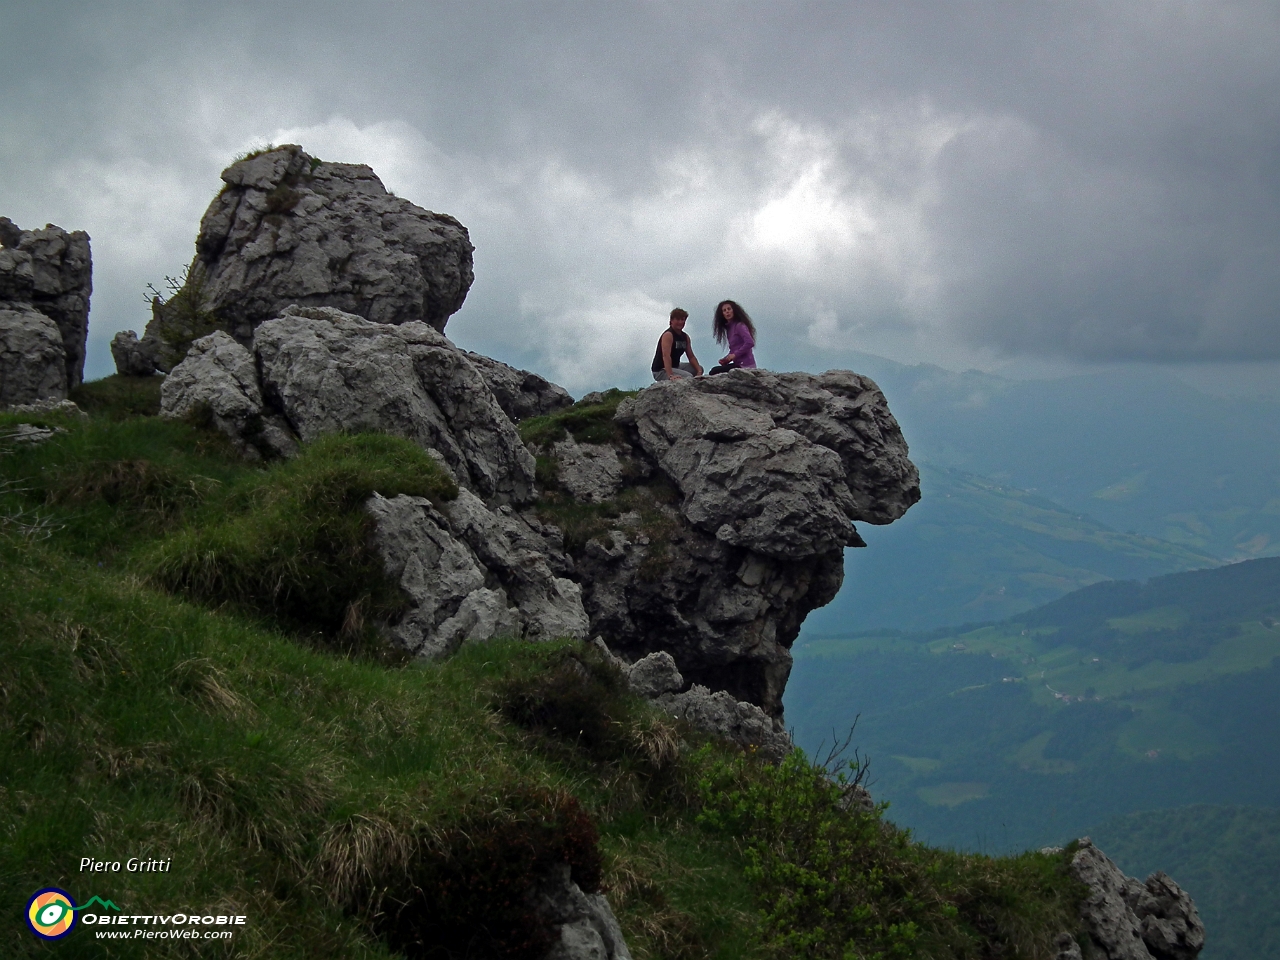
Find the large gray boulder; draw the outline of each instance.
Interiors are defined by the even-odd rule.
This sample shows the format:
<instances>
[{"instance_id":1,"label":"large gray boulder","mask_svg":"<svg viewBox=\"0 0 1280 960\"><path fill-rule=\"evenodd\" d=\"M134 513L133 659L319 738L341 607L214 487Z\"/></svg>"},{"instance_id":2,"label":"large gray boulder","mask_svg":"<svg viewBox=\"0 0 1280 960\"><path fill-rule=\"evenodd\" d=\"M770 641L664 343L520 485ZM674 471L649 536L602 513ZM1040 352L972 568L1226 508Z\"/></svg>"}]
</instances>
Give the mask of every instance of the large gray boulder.
<instances>
[{"instance_id":1,"label":"large gray boulder","mask_svg":"<svg viewBox=\"0 0 1280 960\"><path fill-rule=\"evenodd\" d=\"M27 303L0 303L0 407L43 400L58 400L67 397L68 386L64 347L60 331L51 319Z\"/></svg>"},{"instance_id":2,"label":"large gray boulder","mask_svg":"<svg viewBox=\"0 0 1280 960\"><path fill-rule=\"evenodd\" d=\"M557 483L578 501L586 503L599 503L609 500L618 493L624 482L623 463L615 449L608 444L579 443L572 436L555 443L553 450L558 465Z\"/></svg>"},{"instance_id":3,"label":"large gray boulder","mask_svg":"<svg viewBox=\"0 0 1280 960\"><path fill-rule=\"evenodd\" d=\"M782 725L754 704L736 700L724 691L712 691L698 683L685 690L685 681L672 656L666 651L654 652L631 664L613 654L598 636L592 643L620 669L631 691L654 702L657 707L675 718L683 720L698 729L730 742L775 762L781 761L795 746Z\"/></svg>"},{"instance_id":4,"label":"large gray boulder","mask_svg":"<svg viewBox=\"0 0 1280 960\"><path fill-rule=\"evenodd\" d=\"M379 431L401 436L438 452L461 484L488 500L525 504L534 497L534 461L474 366L444 335L425 323L379 324L330 308L289 307L278 318L261 325L251 339L263 390L303 441L340 431Z\"/></svg>"},{"instance_id":5,"label":"large gray boulder","mask_svg":"<svg viewBox=\"0 0 1280 960\"><path fill-rule=\"evenodd\" d=\"M641 444L681 489L686 501L683 510L692 522L724 539L780 556L801 556L825 551L835 545L859 545L847 521L889 524L920 499L919 473L908 457L907 445L881 391L872 380L849 371L832 371L819 375L738 370L719 377L670 381L651 387L619 407L617 420L635 427ZM767 528L777 523L784 528L771 534ZM739 502L745 498L753 504L745 509Z\"/></svg>"},{"instance_id":6,"label":"large gray boulder","mask_svg":"<svg viewBox=\"0 0 1280 960\"><path fill-rule=\"evenodd\" d=\"M712 691L701 685L695 684L687 691L660 695L655 700L656 705L673 716L684 720L692 725L775 762L784 758L794 746L788 733L759 707L751 703L737 700L724 690Z\"/></svg>"},{"instance_id":7,"label":"large gray boulder","mask_svg":"<svg viewBox=\"0 0 1280 960\"><path fill-rule=\"evenodd\" d=\"M410 603L409 611L388 629L395 644L425 659L451 655L463 642L512 637L538 641L565 637L583 639L589 627L578 585L552 573L545 541L508 507L489 508L469 491L461 490L457 498L437 509L427 499L402 495L389 499L376 495L364 505L374 522L372 541L388 575L399 584Z\"/></svg>"},{"instance_id":8,"label":"large gray boulder","mask_svg":"<svg viewBox=\"0 0 1280 960\"><path fill-rule=\"evenodd\" d=\"M1144 883L1125 875L1089 838L1082 838L1070 866L1071 873L1089 888L1089 895L1081 905L1081 917L1097 955L1110 960L1195 960L1204 946L1205 930L1192 900L1172 879L1162 872L1153 873Z\"/></svg>"},{"instance_id":9,"label":"large gray boulder","mask_svg":"<svg viewBox=\"0 0 1280 960\"><path fill-rule=\"evenodd\" d=\"M437 658L454 652L465 640L486 640L498 636L520 636L520 617L502 590L485 588L488 571L454 534L447 520L424 498L403 496L387 499L375 494L366 504L366 510L374 520L373 543L382 558L387 574L398 583L410 602L410 611L388 629L395 644L423 658Z\"/></svg>"},{"instance_id":10,"label":"large gray boulder","mask_svg":"<svg viewBox=\"0 0 1280 960\"><path fill-rule=\"evenodd\" d=\"M442 332L449 317L460 308L473 281L472 248L466 228L452 217L431 212L388 192L369 166L319 161L295 145L284 145L233 164L222 172L223 188L204 214L183 291L166 302L156 301L142 344L159 369L167 370L182 359L191 340L220 328L247 345L255 329L291 304L333 307L383 325L422 322Z\"/></svg>"},{"instance_id":11,"label":"large gray boulder","mask_svg":"<svg viewBox=\"0 0 1280 960\"><path fill-rule=\"evenodd\" d=\"M67 396L65 391L82 383L92 282L92 268L89 236L82 231L69 232L50 224L39 230L23 230L6 217L0 217L0 309L22 314L24 307L37 311L50 319L56 327L62 352L64 388L59 398ZM11 317L2 317L0 322L30 324ZM38 366L46 362L42 351L36 362ZM33 378L43 382L45 378L37 372Z\"/></svg>"},{"instance_id":12,"label":"large gray boulder","mask_svg":"<svg viewBox=\"0 0 1280 960\"><path fill-rule=\"evenodd\" d=\"M618 922L604 894L586 894L571 878L571 869L568 864L558 864L549 870L535 885L532 897L534 910L557 928L557 939L544 960L631 960L631 955Z\"/></svg>"},{"instance_id":13,"label":"large gray boulder","mask_svg":"<svg viewBox=\"0 0 1280 960\"><path fill-rule=\"evenodd\" d=\"M155 358L152 352L139 340L135 331L127 330L116 332L110 343L110 349L118 374L125 376L151 376L157 371Z\"/></svg>"},{"instance_id":14,"label":"large gray boulder","mask_svg":"<svg viewBox=\"0 0 1280 960\"><path fill-rule=\"evenodd\" d=\"M168 418L206 420L227 435L242 454L253 460L293 455L297 446L288 425L281 415L266 408L258 380L255 358L248 350L221 330L193 343L185 361L174 369L161 385L161 413Z\"/></svg>"},{"instance_id":15,"label":"large gray boulder","mask_svg":"<svg viewBox=\"0 0 1280 960\"><path fill-rule=\"evenodd\" d=\"M458 497L441 508L457 536L465 541L504 587L520 609L524 636L530 639L551 639L559 637L586 638L589 628L589 621L583 608L579 584L556 574L552 565L561 566L545 538L507 504L491 508L469 491L462 490Z\"/></svg>"},{"instance_id":16,"label":"large gray boulder","mask_svg":"<svg viewBox=\"0 0 1280 960\"><path fill-rule=\"evenodd\" d=\"M555 576L550 567L546 542L507 506L492 510L470 492L462 489L456 499L437 508L426 499L402 495L389 499L375 495L364 506L374 522L372 541L389 576L399 584L411 606L406 614L387 628L394 644L427 659L452 654L465 640L480 641L501 637L546 640L561 638L585 639L588 623L577 583Z\"/></svg>"}]
</instances>

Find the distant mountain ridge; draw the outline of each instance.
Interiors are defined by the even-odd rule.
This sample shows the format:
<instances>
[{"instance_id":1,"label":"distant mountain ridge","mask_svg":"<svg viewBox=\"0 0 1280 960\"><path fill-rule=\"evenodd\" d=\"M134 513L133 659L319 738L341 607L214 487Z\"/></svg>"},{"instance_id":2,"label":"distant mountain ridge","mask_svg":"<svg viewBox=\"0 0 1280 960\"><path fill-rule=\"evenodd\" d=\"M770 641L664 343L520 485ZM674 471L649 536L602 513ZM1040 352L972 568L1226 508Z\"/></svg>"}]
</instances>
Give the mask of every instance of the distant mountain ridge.
<instances>
[{"instance_id":1,"label":"distant mountain ridge","mask_svg":"<svg viewBox=\"0 0 1280 960\"><path fill-rule=\"evenodd\" d=\"M846 551L846 580L833 603L810 614L804 626L805 636L872 628L921 629L1000 619L1023 612L1079 588L1104 580L1145 578L1182 570L1215 566L1221 561L1206 552L1139 534L1123 533L1037 494L956 469L921 464L922 501L889 528L859 527L870 549Z\"/></svg>"},{"instance_id":2,"label":"distant mountain ridge","mask_svg":"<svg viewBox=\"0 0 1280 960\"><path fill-rule=\"evenodd\" d=\"M869 354L851 354L841 359L876 380L891 404L916 461L966 471L1039 494L1118 530L1138 532L1230 560L1280 554L1280 402L1268 399L1228 399L1201 392L1163 371L1137 367L1055 379L1018 381L976 371L956 372L925 364L910 366Z\"/></svg>"}]
</instances>

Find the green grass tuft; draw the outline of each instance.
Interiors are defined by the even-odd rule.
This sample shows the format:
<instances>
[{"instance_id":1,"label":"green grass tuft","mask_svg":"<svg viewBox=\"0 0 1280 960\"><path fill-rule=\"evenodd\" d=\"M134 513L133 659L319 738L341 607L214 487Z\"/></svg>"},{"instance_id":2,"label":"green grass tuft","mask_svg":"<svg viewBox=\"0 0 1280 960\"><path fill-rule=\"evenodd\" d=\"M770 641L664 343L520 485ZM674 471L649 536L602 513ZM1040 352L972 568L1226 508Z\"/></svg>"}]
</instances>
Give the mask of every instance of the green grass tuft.
<instances>
[{"instance_id":1,"label":"green grass tuft","mask_svg":"<svg viewBox=\"0 0 1280 960\"><path fill-rule=\"evenodd\" d=\"M164 378L160 376L135 377L115 374L100 380L84 382L70 391L70 399L90 415L107 417L114 420L158 415L160 411L160 393Z\"/></svg>"},{"instance_id":2,"label":"green grass tuft","mask_svg":"<svg viewBox=\"0 0 1280 960\"><path fill-rule=\"evenodd\" d=\"M220 499L221 516L213 518L207 510L196 513L194 522L142 554L138 567L157 585L211 606L231 602L298 631L314 631L350 646L379 645L371 624L391 618L403 609L403 594L383 571L381 561L369 545L372 521L361 508L372 494L424 496L440 502L457 496L457 488L430 456L406 440L381 435L337 435L308 444L297 458L274 466Z\"/></svg>"},{"instance_id":3,"label":"green grass tuft","mask_svg":"<svg viewBox=\"0 0 1280 960\"><path fill-rule=\"evenodd\" d=\"M626 392L614 388L604 393L603 402L588 404L579 402L566 409L549 415L528 418L520 423L518 428L522 439L527 445L536 449L546 447L571 435L580 442L602 444L615 443L623 438L619 427L612 421L618 406L624 399L635 395L635 391Z\"/></svg>"}]
</instances>

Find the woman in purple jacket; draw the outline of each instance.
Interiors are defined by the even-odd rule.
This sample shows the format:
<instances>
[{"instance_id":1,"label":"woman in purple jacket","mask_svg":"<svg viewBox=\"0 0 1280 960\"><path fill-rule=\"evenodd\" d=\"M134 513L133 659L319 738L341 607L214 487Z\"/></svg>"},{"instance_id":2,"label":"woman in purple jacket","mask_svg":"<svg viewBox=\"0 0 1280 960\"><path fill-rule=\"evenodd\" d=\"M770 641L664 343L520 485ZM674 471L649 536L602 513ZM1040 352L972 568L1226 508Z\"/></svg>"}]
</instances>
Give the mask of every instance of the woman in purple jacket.
<instances>
[{"instance_id":1,"label":"woman in purple jacket","mask_svg":"<svg viewBox=\"0 0 1280 960\"><path fill-rule=\"evenodd\" d=\"M755 342L755 328L748 314L733 300L724 300L717 306L713 321L713 332L717 342L728 346L729 351L709 373L713 375L739 368L754 369L756 365L753 353Z\"/></svg>"}]
</instances>

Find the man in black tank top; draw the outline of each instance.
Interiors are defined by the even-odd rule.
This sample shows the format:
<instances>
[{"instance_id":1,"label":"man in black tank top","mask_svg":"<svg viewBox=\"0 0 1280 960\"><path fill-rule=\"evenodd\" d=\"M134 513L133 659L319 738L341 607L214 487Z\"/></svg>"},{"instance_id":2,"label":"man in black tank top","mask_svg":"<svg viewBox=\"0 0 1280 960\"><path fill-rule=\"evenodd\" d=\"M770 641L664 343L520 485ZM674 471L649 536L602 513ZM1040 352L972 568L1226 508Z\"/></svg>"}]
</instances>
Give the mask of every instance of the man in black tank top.
<instances>
[{"instance_id":1,"label":"man in black tank top","mask_svg":"<svg viewBox=\"0 0 1280 960\"><path fill-rule=\"evenodd\" d=\"M684 329L689 314L681 308L676 308L671 311L669 329L663 333L659 340L651 368L655 382L658 381L703 375L703 371L692 350L689 338ZM689 362L681 362L681 357L687 354Z\"/></svg>"}]
</instances>

